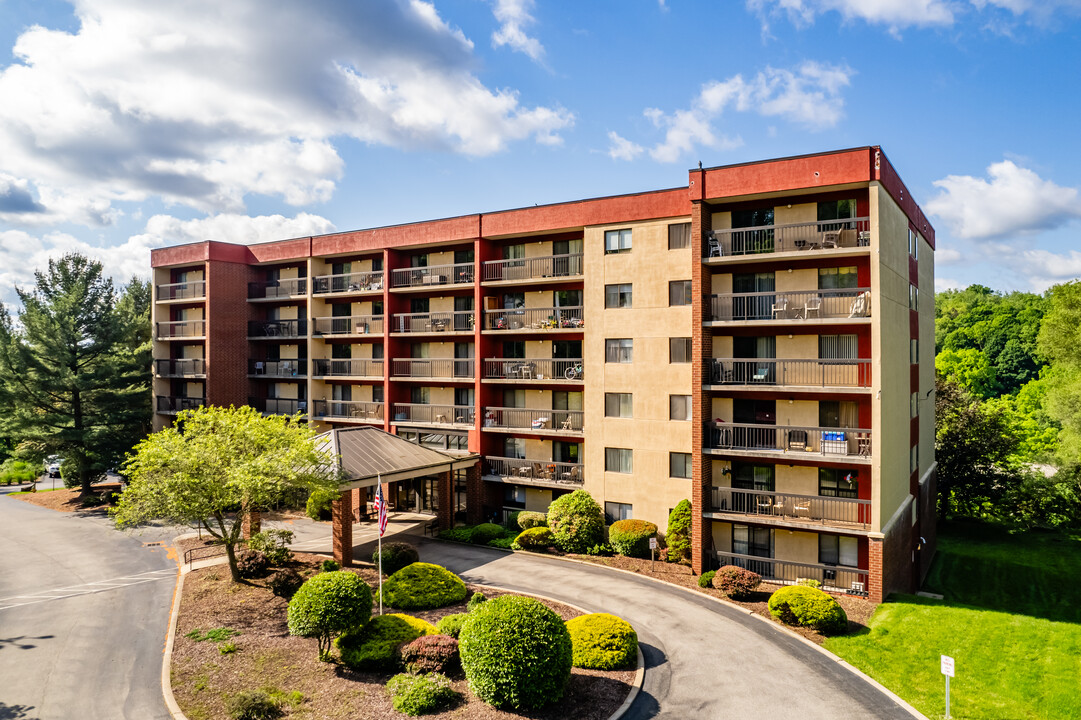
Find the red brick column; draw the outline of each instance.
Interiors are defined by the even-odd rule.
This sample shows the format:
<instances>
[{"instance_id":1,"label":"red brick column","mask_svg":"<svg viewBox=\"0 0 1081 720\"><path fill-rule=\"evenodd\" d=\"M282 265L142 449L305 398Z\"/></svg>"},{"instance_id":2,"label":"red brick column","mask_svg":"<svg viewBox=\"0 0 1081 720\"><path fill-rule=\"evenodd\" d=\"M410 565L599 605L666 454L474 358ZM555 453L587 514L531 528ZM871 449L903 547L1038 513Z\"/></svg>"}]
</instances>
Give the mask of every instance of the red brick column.
<instances>
[{"instance_id":1,"label":"red brick column","mask_svg":"<svg viewBox=\"0 0 1081 720\"><path fill-rule=\"evenodd\" d=\"M868 588L870 602L878 604L883 602L885 595L884 591L883 554L884 538L869 538L869 584Z\"/></svg>"},{"instance_id":2,"label":"red brick column","mask_svg":"<svg viewBox=\"0 0 1081 720\"><path fill-rule=\"evenodd\" d=\"M451 529L454 525L453 515L454 515L453 505L454 501L453 488L453 471L449 470L439 474L437 489L438 495L437 517L440 529Z\"/></svg>"},{"instance_id":3,"label":"red brick column","mask_svg":"<svg viewBox=\"0 0 1081 720\"><path fill-rule=\"evenodd\" d=\"M359 488L354 488L351 492L352 496L351 500L352 506L352 512L351 514L355 522L360 522L359 514L366 509L366 505L362 497L362 492L367 492Z\"/></svg>"},{"instance_id":4,"label":"red brick column","mask_svg":"<svg viewBox=\"0 0 1081 720\"><path fill-rule=\"evenodd\" d=\"M332 503L332 531L333 557L343 567L351 567L353 556L352 527L353 512L352 507L353 493L349 490L341 493Z\"/></svg>"},{"instance_id":5,"label":"red brick column","mask_svg":"<svg viewBox=\"0 0 1081 720\"><path fill-rule=\"evenodd\" d=\"M249 510L244 516L242 523L242 534L244 539L247 540L251 538L252 534L259 533L261 528L261 516L258 510Z\"/></svg>"},{"instance_id":6,"label":"red brick column","mask_svg":"<svg viewBox=\"0 0 1081 720\"><path fill-rule=\"evenodd\" d=\"M700 574L710 566L709 552L712 546L712 523L702 516L710 508L712 479L712 457L702 452L707 445L706 422L711 418L711 397L705 389L705 360L712 356L712 332L702 324L710 318L709 297L711 290L712 273L700 260L706 256L706 234L711 228L711 212L709 206L698 200L692 203L691 249L692 305L692 479L691 502L692 506L691 557L693 571Z\"/></svg>"},{"instance_id":7,"label":"red brick column","mask_svg":"<svg viewBox=\"0 0 1081 720\"><path fill-rule=\"evenodd\" d=\"M484 484L482 477L482 470L483 460L479 460L476 464L467 469L466 487L467 495L467 516L469 524L479 524L485 521L483 507L485 499Z\"/></svg>"}]
</instances>

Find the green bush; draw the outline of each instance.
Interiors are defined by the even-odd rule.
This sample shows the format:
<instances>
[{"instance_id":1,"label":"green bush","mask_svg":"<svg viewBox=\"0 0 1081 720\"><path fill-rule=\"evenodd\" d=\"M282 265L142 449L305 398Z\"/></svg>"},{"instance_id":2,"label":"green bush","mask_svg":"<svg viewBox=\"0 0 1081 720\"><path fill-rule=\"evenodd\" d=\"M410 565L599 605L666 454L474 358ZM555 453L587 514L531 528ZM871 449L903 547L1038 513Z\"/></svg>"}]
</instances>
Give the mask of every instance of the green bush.
<instances>
[{"instance_id":1,"label":"green bush","mask_svg":"<svg viewBox=\"0 0 1081 720\"><path fill-rule=\"evenodd\" d=\"M293 597L293 596L303 583L303 579L298 572L290 568L284 568L276 571L267 579L267 585L274 595L281 597L287 600Z\"/></svg>"},{"instance_id":2,"label":"green bush","mask_svg":"<svg viewBox=\"0 0 1081 720\"><path fill-rule=\"evenodd\" d=\"M518 523L518 519L520 515L520 511L516 511L508 514L503 523L503 527L507 530L517 533L520 528Z\"/></svg>"},{"instance_id":3,"label":"green bush","mask_svg":"<svg viewBox=\"0 0 1081 720\"><path fill-rule=\"evenodd\" d=\"M537 600L516 596L503 596L484 603L474 612L461 630L459 648L462 664L472 692L491 706L520 710L529 710L561 699L569 679L572 657L571 638L565 625L558 615Z\"/></svg>"},{"instance_id":4,"label":"green bush","mask_svg":"<svg viewBox=\"0 0 1081 720\"><path fill-rule=\"evenodd\" d=\"M237 563L237 567L241 577L250 579L265 575L269 567L269 561L264 553L253 550L246 549L238 552L236 556Z\"/></svg>"},{"instance_id":5,"label":"green bush","mask_svg":"<svg viewBox=\"0 0 1081 720\"><path fill-rule=\"evenodd\" d=\"M572 642L572 661L574 667L591 669L610 670L626 667L636 662L638 642L636 633L631 625L619 617L606 613L594 613L580 616L565 622Z\"/></svg>"},{"instance_id":6,"label":"green bush","mask_svg":"<svg viewBox=\"0 0 1081 720\"><path fill-rule=\"evenodd\" d=\"M712 587L712 581L717 571L710 570L701 574L697 580L698 584L701 588L707 588Z\"/></svg>"},{"instance_id":7,"label":"green bush","mask_svg":"<svg viewBox=\"0 0 1081 720\"><path fill-rule=\"evenodd\" d=\"M294 535L292 531L281 529L272 529L253 534L247 544L248 549L263 553L270 565L275 566L283 565L291 560L293 555L288 547L293 541Z\"/></svg>"},{"instance_id":8,"label":"green bush","mask_svg":"<svg viewBox=\"0 0 1081 720\"><path fill-rule=\"evenodd\" d=\"M611 545L607 543L600 543L587 549L585 554L592 556L602 556L606 557L615 554L615 552Z\"/></svg>"},{"instance_id":9,"label":"green bush","mask_svg":"<svg viewBox=\"0 0 1081 720\"><path fill-rule=\"evenodd\" d=\"M459 664L458 639L446 635L436 634L422 636L400 647L399 654L402 667L408 672L415 674L430 673L444 673L456 670Z\"/></svg>"},{"instance_id":10,"label":"green bush","mask_svg":"<svg viewBox=\"0 0 1081 720\"><path fill-rule=\"evenodd\" d=\"M332 517L332 502L340 495L337 491L321 489L313 491L306 502L305 509L307 516L313 520L330 520Z\"/></svg>"},{"instance_id":11,"label":"green bush","mask_svg":"<svg viewBox=\"0 0 1081 720\"><path fill-rule=\"evenodd\" d=\"M566 552L585 553L590 547L604 542L604 518L602 509L587 491L580 489L560 497L553 501L548 509L547 523L559 546Z\"/></svg>"},{"instance_id":12,"label":"green bush","mask_svg":"<svg viewBox=\"0 0 1081 720\"><path fill-rule=\"evenodd\" d=\"M319 657L324 660L328 658L330 642L334 636L359 628L369 621L373 602L370 588L358 575L347 571L337 571L317 574L305 582L297 591L288 605L287 618L289 632L294 635L317 638L319 643Z\"/></svg>"},{"instance_id":13,"label":"green bush","mask_svg":"<svg viewBox=\"0 0 1081 720\"><path fill-rule=\"evenodd\" d=\"M760 575L749 570L737 566L727 565L718 570L713 579L713 587L722 591L733 600L747 600L758 587L761 581Z\"/></svg>"},{"instance_id":14,"label":"green bush","mask_svg":"<svg viewBox=\"0 0 1081 720\"><path fill-rule=\"evenodd\" d=\"M0 465L0 483L7 485L29 483L37 480L37 474L34 469L28 462L9 458Z\"/></svg>"},{"instance_id":15,"label":"green bush","mask_svg":"<svg viewBox=\"0 0 1081 720\"><path fill-rule=\"evenodd\" d=\"M454 542L467 543L471 542L473 529L470 527L460 527L440 531L438 535L440 539Z\"/></svg>"},{"instance_id":16,"label":"green bush","mask_svg":"<svg viewBox=\"0 0 1081 720\"><path fill-rule=\"evenodd\" d=\"M473 544L484 545L490 541L504 536L505 529L501 526L493 523L484 523L473 528L470 539Z\"/></svg>"},{"instance_id":17,"label":"green bush","mask_svg":"<svg viewBox=\"0 0 1081 720\"><path fill-rule=\"evenodd\" d=\"M689 500L685 499L679 502L669 515L667 531L665 537L667 548L667 558L669 562L689 562L691 550L691 536L692 508Z\"/></svg>"},{"instance_id":18,"label":"green bush","mask_svg":"<svg viewBox=\"0 0 1081 720\"><path fill-rule=\"evenodd\" d=\"M821 588L822 584L819 580L811 578L805 578L797 580L797 585L799 585L819 589Z\"/></svg>"},{"instance_id":19,"label":"green bush","mask_svg":"<svg viewBox=\"0 0 1081 720\"><path fill-rule=\"evenodd\" d=\"M401 645L424 635L435 635L438 631L433 625L421 619L402 614L389 614L375 617L362 628L342 634L335 642L339 650L342 663L351 668L364 671L385 672L393 671L398 665L397 649Z\"/></svg>"},{"instance_id":20,"label":"green bush","mask_svg":"<svg viewBox=\"0 0 1081 720\"><path fill-rule=\"evenodd\" d=\"M419 560L419 553L413 545L403 542L388 542L382 546L382 571L384 575L389 576ZM380 550L376 549L372 556L372 561L379 569Z\"/></svg>"},{"instance_id":21,"label":"green bush","mask_svg":"<svg viewBox=\"0 0 1081 720\"><path fill-rule=\"evenodd\" d=\"M321 562L320 567L320 572L333 572L341 569L340 564L336 560L330 559L326 559Z\"/></svg>"},{"instance_id":22,"label":"green bush","mask_svg":"<svg viewBox=\"0 0 1081 720\"><path fill-rule=\"evenodd\" d=\"M514 541L519 549L540 552L544 552L556 544L556 539L552 532L547 527L539 526L522 531Z\"/></svg>"},{"instance_id":23,"label":"green bush","mask_svg":"<svg viewBox=\"0 0 1081 720\"><path fill-rule=\"evenodd\" d=\"M617 553L630 557L650 557L649 539L656 536L658 529L656 525L646 521L631 519L617 521L609 527L609 543Z\"/></svg>"},{"instance_id":24,"label":"green bush","mask_svg":"<svg viewBox=\"0 0 1081 720\"><path fill-rule=\"evenodd\" d=\"M452 689L449 679L437 673L427 675L418 675L402 674L394 676L387 684L387 689L391 696L394 709L406 715L413 716L436 712L450 705L458 699L459 693Z\"/></svg>"},{"instance_id":25,"label":"green bush","mask_svg":"<svg viewBox=\"0 0 1081 720\"><path fill-rule=\"evenodd\" d=\"M487 601L487 597L483 593L478 591L473 593L467 604L467 612L471 613L475 610L483 603Z\"/></svg>"},{"instance_id":26,"label":"green bush","mask_svg":"<svg viewBox=\"0 0 1081 720\"><path fill-rule=\"evenodd\" d=\"M518 527L522 530L527 530L532 528L546 526L547 520L545 513L527 511L519 512L517 519Z\"/></svg>"},{"instance_id":27,"label":"green bush","mask_svg":"<svg viewBox=\"0 0 1081 720\"><path fill-rule=\"evenodd\" d=\"M771 595L768 604L771 615L787 624L811 627L823 634L838 634L847 630L847 616L844 610L832 596L818 589L797 585L792 585L779 589Z\"/></svg>"},{"instance_id":28,"label":"green bush","mask_svg":"<svg viewBox=\"0 0 1081 720\"><path fill-rule=\"evenodd\" d=\"M512 549L515 541L515 537L503 537L492 540L487 543L488 547L503 549Z\"/></svg>"},{"instance_id":29,"label":"green bush","mask_svg":"<svg viewBox=\"0 0 1081 720\"><path fill-rule=\"evenodd\" d=\"M398 609L409 610L422 610L442 607L460 602L466 598L467 592L466 586L458 576L442 567L434 564L416 562L394 573L382 585L382 599L384 603Z\"/></svg>"},{"instance_id":30,"label":"green bush","mask_svg":"<svg viewBox=\"0 0 1081 720\"><path fill-rule=\"evenodd\" d=\"M227 703L227 711L232 720L270 720L280 717L282 713L279 703L272 698L269 694L263 691L241 691L230 698Z\"/></svg>"},{"instance_id":31,"label":"green bush","mask_svg":"<svg viewBox=\"0 0 1081 720\"><path fill-rule=\"evenodd\" d=\"M466 620L470 617L469 613L456 613L445 616L439 620L436 626L439 634L449 636L457 639Z\"/></svg>"}]
</instances>

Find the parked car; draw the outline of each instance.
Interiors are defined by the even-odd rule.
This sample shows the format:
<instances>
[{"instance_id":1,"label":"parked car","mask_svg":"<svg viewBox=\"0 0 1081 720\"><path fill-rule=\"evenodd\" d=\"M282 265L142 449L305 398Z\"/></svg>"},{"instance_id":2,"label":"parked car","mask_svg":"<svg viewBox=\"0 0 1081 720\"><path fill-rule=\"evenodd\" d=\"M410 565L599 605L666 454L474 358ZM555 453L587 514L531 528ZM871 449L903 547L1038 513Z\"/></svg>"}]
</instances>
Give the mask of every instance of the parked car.
<instances>
[{"instance_id":1,"label":"parked car","mask_svg":"<svg viewBox=\"0 0 1081 720\"><path fill-rule=\"evenodd\" d=\"M57 478L61 476L60 467L63 461L62 457L55 455L45 458L45 471L49 478Z\"/></svg>"}]
</instances>

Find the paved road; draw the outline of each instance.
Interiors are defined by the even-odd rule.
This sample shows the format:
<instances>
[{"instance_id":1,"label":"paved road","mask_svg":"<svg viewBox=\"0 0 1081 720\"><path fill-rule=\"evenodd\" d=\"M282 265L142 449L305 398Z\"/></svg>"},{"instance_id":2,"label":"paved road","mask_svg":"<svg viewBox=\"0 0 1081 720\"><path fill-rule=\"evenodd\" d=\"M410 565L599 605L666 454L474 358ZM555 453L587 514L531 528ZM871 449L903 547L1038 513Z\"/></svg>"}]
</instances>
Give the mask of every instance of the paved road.
<instances>
[{"instance_id":1,"label":"paved road","mask_svg":"<svg viewBox=\"0 0 1081 720\"><path fill-rule=\"evenodd\" d=\"M175 581L176 564L163 548L144 547L144 543L172 538L174 530L130 536L113 530L105 518L77 516L40 508L0 494L0 720L19 718L39 720L158 720L170 717L163 703L160 682L162 655Z\"/></svg>"}]
</instances>

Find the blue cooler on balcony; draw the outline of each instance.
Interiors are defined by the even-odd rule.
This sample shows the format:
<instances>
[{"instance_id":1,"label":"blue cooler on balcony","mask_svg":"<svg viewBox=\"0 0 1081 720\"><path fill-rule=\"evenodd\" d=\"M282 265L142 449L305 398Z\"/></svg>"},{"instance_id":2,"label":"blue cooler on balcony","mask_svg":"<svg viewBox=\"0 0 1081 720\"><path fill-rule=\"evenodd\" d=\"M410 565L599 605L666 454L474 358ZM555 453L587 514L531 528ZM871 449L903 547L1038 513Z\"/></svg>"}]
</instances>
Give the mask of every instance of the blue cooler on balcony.
<instances>
[{"instance_id":1,"label":"blue cooler on balcony","mask_svg":"<svg viewBox=\"0 0 1081 720\"><path fill-rule=\"evenodd\" d=\"M837 454L848 455L848 445L845 432L823 432L822 437L822 453Z\"/></svg>"}]
</instances>

